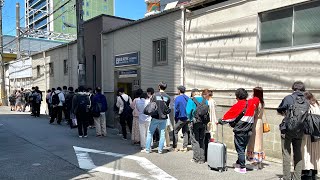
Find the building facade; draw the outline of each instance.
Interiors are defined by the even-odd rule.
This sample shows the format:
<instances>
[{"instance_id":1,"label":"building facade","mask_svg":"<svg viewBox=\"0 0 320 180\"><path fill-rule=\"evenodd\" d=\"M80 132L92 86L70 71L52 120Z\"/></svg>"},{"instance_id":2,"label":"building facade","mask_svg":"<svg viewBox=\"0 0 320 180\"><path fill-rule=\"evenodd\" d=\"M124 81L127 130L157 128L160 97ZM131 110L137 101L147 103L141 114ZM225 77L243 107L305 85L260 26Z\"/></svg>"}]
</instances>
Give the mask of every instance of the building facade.
<instances>
[{"instance_id":1,"label":"building facade","mask_svg":"<svg viewBox=\"0 0 320 180\"><path fill-rule=\"evenodd\" d=\"M182 30L181 19L181 11L178 9L174 9L148 17L138 21L133 22L125 26L106 32L102 34L102 72L102 86L109 103L113 105L117 89L121 87L125 89L126 93L133 97L135 92L139 88L145 90L150 87L154 88L157 92L159 82L164 81L168 84L167 92L172 96L176 91L176 86L180 84L181 56L181 34ZM107 116L107 126L115 127L114 114L110 107Z\"/></svg>"},{"instance_id":2,"label":"building facade","mask_svg":"<svg viewBox=\"0 0 320 180\"><path fill-rule=\"evenodd\" d=\"M39 29L48 31L52 31L60 33L72 34L76 34L76 13L75 6L76 0L26 0L26 27L33 29ZM83 17L85 21L102 14L114 15L114 0L83 0Z\"/></svg>"},{"instance_id":3,"label":"building facade","mask_svg":"<svg viewBox=\"0 0 320 180\"><path fill-rule=\"evenodd\" d=\"M168 92L173 96L177 86L182 84L186 86L188 91L194 88L214 90L214 96L217 106L217 115L220 119L226 111L236 102L234 93L237 88L246 88L252 95L252 89L257 86L263 87L266 106L264 121L268 121L271 126L271 132L264 135L264 149L268 157L281 158L280 132L278 126L282 120L282 116L277 115L275 110L285 96L292 93L291 87L294 81L301 80L306 84L306 88L312 92L318 97L320 95L319 80L318 76L320 75L318 59L320 59L319 48L320 41L319 36L320 32L318 16L320 11L320 1L294 0L289 1L267 0L232 0L228 1L207 1L197 4L186 5L187 11L180 10L172 11L165 11L129 25L103 34L103 66L104 72L102 76L104 90L108 98L114 100L116 89L123 86L129 95L133 95L135 89L140 87L144 90L149 87L157 88L157 82L164 81L168 83ZM234 149L232 129L227 127L225 131L225 141L230 149ZM108 121L114 121L109 116ZM167 60L162 63L162 58Z\"/></svg>"}]
</instances>

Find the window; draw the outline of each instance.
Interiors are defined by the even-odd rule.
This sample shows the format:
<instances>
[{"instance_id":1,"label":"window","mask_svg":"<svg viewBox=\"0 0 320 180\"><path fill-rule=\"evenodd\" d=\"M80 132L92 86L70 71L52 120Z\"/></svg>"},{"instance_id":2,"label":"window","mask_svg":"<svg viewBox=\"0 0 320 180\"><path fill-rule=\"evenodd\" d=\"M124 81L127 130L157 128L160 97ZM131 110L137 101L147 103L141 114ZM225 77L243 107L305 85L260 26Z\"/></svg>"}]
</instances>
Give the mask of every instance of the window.
<instances>
[{"instance_id":1,"label":"window","mask_svg":"<svg viewBox=\"0 0 320 180\"><path fill-rule=\"evenodd\" d=\"M64 60L64 66L63 64L64 70L64 75L68 75L68 61L66 60Z\"/></svg>"},{"instance_id":2,"label":"window","mask_svg":"<svg viewBox=\"0 0 320 180\"><path fill-rule=\"evenodd\" d=\"M108 10L106 5L105 7L104 5L104 11L107 11Z\"/></svg>"},{"instance_id":3,"label":"window","mask_svg":"<svg viewBox=\"0 0 320 180\"><path fill-rule=\"evenodd\" d=\"M54 75L54 68L53 63L49 63L49 76L53 77Z\"/></svg>"},{"instance_id":4,"label":"window","mask_svg":"<svg viewBox=\"0 0 320 180\"><path fill-rule=\"evenodd\" d=\"M87 8L89 6L89 2L87 0L86 4Z\"/></svg>"},{"instance_id":5,"label":"window","mask_svg":"<svg viewBox=\"0 0 320 180\"><path fill-rule=\"evenodd\" d=\"M41 75L40 69L40 65L37 65L37 77L39 78Z\"/></svg>"},{"instance_id":6,"label":"window","mask_svg":"<svg viewBox=\"0 0 320 180\"><path fill-rule=\"evenodd\" d=\"M65 22L65 16L62 16L62 22Z\"/></svg>"},{"instance_id":7,"label":"window","mask_svg":"<svg viewBox=\"0 0 320 180\"><path fill-rule=\"evenodd\" d=\"M86 15L89 16L89 11L86 11Z\"/></svg>"},{"instance_id":8,"label":"window","mask_svg":"<svg viewBox=\"0 0 320 180\"><path fill-rule=\"evenodd\" d=\"M320 15L320 1L315 1L306 3L268 12L264 12L259 14L260 23L259 28L259 51L279 49L281 50L301 48L307 45L316 45L320 46L320 18L318 18Z\"/></svg>"},{"instance_id":9,"label":"window","mask_svg":"<svg viewBox=\"0 0 320 180\"><path fill-rule=\"evenodd\" d=\"M66 27L63 23L62 28L62 30L65 31L66 29Z\"/></svg>"},{"instance_id":10,"label":"window","mask_svg":"<svg viewBox=\"0 0 320 180\"><path fill-rule=\"evenodd\" d=\"M155 65L166 65L168 63L167 58L167 39L163 39L159 40L153 41L153 51L154 61Z\"/></svg>"}]
</instances>

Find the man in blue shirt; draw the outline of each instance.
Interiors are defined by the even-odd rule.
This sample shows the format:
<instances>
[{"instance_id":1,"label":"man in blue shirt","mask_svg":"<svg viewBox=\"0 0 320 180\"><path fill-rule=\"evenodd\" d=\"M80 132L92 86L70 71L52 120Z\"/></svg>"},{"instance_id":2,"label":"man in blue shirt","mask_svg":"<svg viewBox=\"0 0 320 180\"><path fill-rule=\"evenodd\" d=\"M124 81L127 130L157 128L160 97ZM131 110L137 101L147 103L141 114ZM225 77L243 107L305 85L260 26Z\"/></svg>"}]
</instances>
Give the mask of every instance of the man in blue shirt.
<instances>
[{"instance_id":1,"label":"man in blue shirt","mask_svg":"<svg viewBox=\"0 0 320 180\"><path fill-rule=\"evenodd\" d=\"M183 152L187 152L188 140L188 120L186 112L186 108L189 97L185 95L186 88L184 86L180 86L176 89L178 89L178 92L179 96L177 96L174 103L175 111L175 124L174 128L173 145L174 151L177 152L180 150L178 148L177 150L178 134L181 128L184 134L183 147L181 150Z\"/></svg>"},{"instance_id":2,"label":"man in blue shirt","mask_svg":"<svg viewBox=\"0 0 320 180\"><path fill-rule=\"evenodd\" d=\"M186 109L187 117L190 121L189 126L191 134L191 140L193 152L193 159L190 161L202 164L205 162L205 151L204 153L205 145L204 143L205 137L206 124L202 122L201 122L197 119L195 119L195 114L197 107L196 103L194 102L196 101L200 104L202 104L202 101L206 101L205 105L206 104L208 104L205 98L203 97L199 91L200 90L194 90L194 97L188 100Z\"/></svg>"}]
</instances>

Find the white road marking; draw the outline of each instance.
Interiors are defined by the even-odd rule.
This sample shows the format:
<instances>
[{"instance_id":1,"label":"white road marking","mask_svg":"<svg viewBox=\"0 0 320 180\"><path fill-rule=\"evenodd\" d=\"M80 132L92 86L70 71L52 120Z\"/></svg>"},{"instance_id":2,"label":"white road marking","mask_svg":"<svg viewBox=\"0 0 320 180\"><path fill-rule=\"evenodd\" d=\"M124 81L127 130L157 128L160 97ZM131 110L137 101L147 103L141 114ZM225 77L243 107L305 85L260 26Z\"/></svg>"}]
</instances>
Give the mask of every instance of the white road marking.
<instances>
[{"instance_id":1,"label":"white road marking","mask_svg":"<svg viewBox=\"0 0 320 180\"><path fill-rule=\"evenodd\" d=\"M90 172L95 172L95 171L127 177L137 179L147 179L168 180L175 180L177 179L171 176L161 169L155 165L147 159L143 157L136 156L116 153L111 152L107 152L98 150L85 148L74 146L73 147L74 149L78 160L79 166L82 169L90 170ZM89 154L89 153L93 153L122 158L133 160L135 161L151 175L149 176L132 172L110 168L102 167L104 166L97 167L92 160Z\"/></svg>"}]
</instances>

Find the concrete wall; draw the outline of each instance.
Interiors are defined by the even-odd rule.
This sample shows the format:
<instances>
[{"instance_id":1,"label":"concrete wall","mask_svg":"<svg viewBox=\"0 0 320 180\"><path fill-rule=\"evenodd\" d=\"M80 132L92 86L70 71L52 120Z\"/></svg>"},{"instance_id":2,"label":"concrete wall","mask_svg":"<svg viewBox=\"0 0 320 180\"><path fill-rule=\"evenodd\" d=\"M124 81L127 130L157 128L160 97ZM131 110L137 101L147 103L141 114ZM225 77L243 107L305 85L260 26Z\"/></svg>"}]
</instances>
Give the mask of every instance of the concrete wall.
<instances>
[{"instance_id":1,"label":"concrete wall","mask_svg":"<svg viewBox=\"0 0 320 180\"><path fill-rule=\"evenodd\" d=\"M103 88L108 99L108 103L112 105L114 104L115 91L116 91L115 83L116 79L114 74L115 70L139 69L141 73L140 86L144 91L149 87L157 88L157 84L161 81L167 82L168 86L167 92L172 93L176 91L176 86L180 85L180 70L181 40L181 11L177 11L149 20L112 32L102 35L103 42L103 48L102 52L103 60L103 72L102 76L103 80ZM168 65L159 66L155 66L153 62L153 40L167 38L168 46ZM140 66L135 66L119 68L114 68L114 56L121 54L129 53L132 52L140 52ZM114 120L112 109L110 108L108 115L108 125L113 126Z\"/></svg>"},{"instance_id":2,"label":"concrete wall","mask_svg":"<svg viewBox=\"0 0 320 180\"><path fill-rule=\"evenodd\" d=\"M318 95L319 84L320 66L318 62L320 55L319 49L302 50L298 51L266 54L257 54L256 50L257 44L257 35L258 13L264 11L286 6L304 1L300 0L291 0L287 1L271 0L251 0L231 5L227 2L205 8L197 11L193 11L188 17L186 35L186 83L187 89L197 88L202 89L207 88L216 90L214 96L217 102L218 108L217 112L219 119L235 101L234 90L241 87L251 90L256 86L260 86L265 89L266 111L267 118L271 126L271 132L264 135L264 146L267 156L277 157L281 158L280 141L280 137L278 126L283 117L277 115L275 109L279 104L284 96L291 93L291 85L296 80L301 80L305 82L307 89L311 89ZM230 128L225 128L225 139L229 147L233 148L233 134Z\"/></svg>"},{"instance_id":3,"label":"concrete wall","mask_svg":"<svg viewBox=\"0 0 320 180\"><path fill-rule=\"evenodd\" d=\"M78 67L77 56L77 50L76 43L72 43L74 44L67 45L51 50L45 52L45 59L46 71L44 65L44 59L42 53L32 56L32 68L33 82L33 86L37 86L43 91L53 87L55 88L59 86L61 87L65 85L69 87L69 86L78 87L78 78L77 71ZM67 60L68 68L68 73L64 75L64 60ZM53 75L49 75L49 63L53 63ZM37 66L40 66L40 77L37 77ZM46 81L47 78L47 83Z\"/></svg>"}]
</instances>

